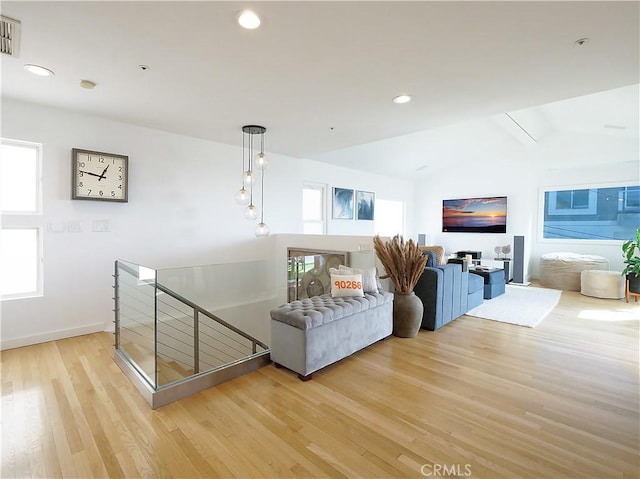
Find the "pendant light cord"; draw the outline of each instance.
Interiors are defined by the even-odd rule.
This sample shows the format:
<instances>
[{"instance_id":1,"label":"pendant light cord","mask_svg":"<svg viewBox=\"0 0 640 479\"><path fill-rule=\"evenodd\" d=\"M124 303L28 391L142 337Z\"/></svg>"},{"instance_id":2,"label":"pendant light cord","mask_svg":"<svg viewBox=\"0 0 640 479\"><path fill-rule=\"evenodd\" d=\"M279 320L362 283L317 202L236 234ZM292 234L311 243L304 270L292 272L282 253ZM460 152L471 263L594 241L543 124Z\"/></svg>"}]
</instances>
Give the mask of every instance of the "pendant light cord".
<instances>
[{"instance_id":1,"label":"pendant light cord","mask_svg":"<svg viewBox=\"0 0 640 479\"><path fill-rule=\"evenodd\" d=\"M250 173L250 177L255 183L255 178L253 178L252 160L253 144L253 134L249 132L249 153L248 166L248 170ZM253 206L253 186L250 180L250 205Z\"/></svg>"},{"instance_id":2,"label":"pendant light cord","mask_svg":"<svg viewBox=\"0 0 640 479\"><path fill-rule=\"evenodd\" d=\"M245 189L245 167L246 163L245 158L245 141L246 133L243 132L242 140L243 144L242 149L243 153L242 174L242 189Z\"/></svg>"},{"instance_id":3,"label":"pendant light cord","mask_svg":"<svg viewBox=\"0 0 640 479\"><path fill-rule=\"evenodd\" d=\"M264 224L264 176L265 172L264 157L264 131L261 135L261 152L263 164L261 170L261 223Z\"/></svg>"}]
</instances>

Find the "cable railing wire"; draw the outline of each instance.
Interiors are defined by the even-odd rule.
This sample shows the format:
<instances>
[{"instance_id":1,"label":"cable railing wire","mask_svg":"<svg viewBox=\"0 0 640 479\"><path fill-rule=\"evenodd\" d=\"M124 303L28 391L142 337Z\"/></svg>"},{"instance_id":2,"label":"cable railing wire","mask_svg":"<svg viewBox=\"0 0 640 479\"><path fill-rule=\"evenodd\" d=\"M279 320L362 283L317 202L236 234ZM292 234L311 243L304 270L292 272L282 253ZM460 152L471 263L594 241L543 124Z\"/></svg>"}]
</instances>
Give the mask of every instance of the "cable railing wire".
<instances>
[{"instance_id":1,"label":"cable railing wire","mask_svg":"<svg viewBox=\"0 0 640 479\"><path fill-rule=\"evenodd\" d=\"M224 330L220 330L215 328L214 325L203 323L203 325L206 329L206 327L213 329L215 332L220 334L241 345L241 346L245 346L245 344L238 340L226 334L225 334ZM243 337L244 336L238 335L251 343L253 342L248 339Z\"/></svg>"},{"instance_id":2,"label":"cable railing wire","mask_svg":"<svg viewBox=\"0 0 640 479\"><path fill-rule=\"evenodd\" d=\"M204 333L201 332L201 336L205 336L218 343L224 344L226 346L230 349L231 349L241 354L246 354L244 351L237 348L208 334ZM250 347L250 345L243 345L240 343L246 349ZM213 348L213 346L211 343L204 343L209 346Z\"/></svg>"}]
</instances>

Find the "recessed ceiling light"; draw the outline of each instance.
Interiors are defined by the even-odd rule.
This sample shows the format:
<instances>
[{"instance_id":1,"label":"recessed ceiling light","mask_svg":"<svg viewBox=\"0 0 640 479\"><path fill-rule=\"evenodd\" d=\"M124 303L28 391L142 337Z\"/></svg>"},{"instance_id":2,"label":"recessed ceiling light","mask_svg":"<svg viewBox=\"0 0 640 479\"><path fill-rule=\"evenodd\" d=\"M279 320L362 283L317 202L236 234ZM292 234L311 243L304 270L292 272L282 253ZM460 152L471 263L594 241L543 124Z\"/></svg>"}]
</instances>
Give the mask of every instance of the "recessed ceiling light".
<instances>
[{"instance_id":1,"label":"recessed ceiling light","mask_svg":"<svg viewBox=\"0 0 640 479\"><path fill-rule=\"evenodd\" d=\"M53 71L41 66L33 64L25 64L24 67L26 70L34 74L41 76L53 76L54 72Z\"/></svg>"},{"instance_id":2,"label":"recessed ceiling light","mask_svg":"<svg viewBox=\"0 0 640 479\"><path fill-rule=\"evenodd\" d=\"M394 97L392 100L394 102L392 103L401 104L407 103L411 101L411 96L409 95L403 95L405 94Z\"/></svg>"},{"instance_id":3,"label":"recessed ceiling light","mask_svg":"<svg viewBox=\"0 0 640 479\"><path fill-rule=\"evenodd\" d=\"M245 29L255 29L259 27L261 23L260 19L256 13L250 10L244 10L240 15L238 19L238 23Z\"/></svg>"},{"instance_id":4,"label":"recessed ceiling light","mask_svg":"<svg viewBox=\"0 0 640 479\"><path fill-rule=\"evenodd\" d=\"M89 80L82 80L80 81L80 85L82 88L89 89L94 89L96 85L96 83Z\"/></svg>"}]
</instances>

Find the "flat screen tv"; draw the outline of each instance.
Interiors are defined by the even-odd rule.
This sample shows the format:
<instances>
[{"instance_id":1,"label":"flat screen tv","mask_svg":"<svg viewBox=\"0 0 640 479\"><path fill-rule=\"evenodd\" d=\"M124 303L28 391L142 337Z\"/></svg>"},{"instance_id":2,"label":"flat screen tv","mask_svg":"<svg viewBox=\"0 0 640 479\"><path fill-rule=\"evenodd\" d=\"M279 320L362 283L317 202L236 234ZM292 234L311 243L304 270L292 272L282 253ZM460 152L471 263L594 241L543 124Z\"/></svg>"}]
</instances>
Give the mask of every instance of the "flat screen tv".
<instances>
[{"instance_id":1,"label":"flat screen tv","mask_svg":"<svg viewBox=\"0 0 640 479\"><path fill-rule=\"evenodd\" d=\"M506 233L507 205L507 196L492 197L459 199L443 200L443 223L442 232L448 232L493 233Z\"/></svg>"}]
</instances>

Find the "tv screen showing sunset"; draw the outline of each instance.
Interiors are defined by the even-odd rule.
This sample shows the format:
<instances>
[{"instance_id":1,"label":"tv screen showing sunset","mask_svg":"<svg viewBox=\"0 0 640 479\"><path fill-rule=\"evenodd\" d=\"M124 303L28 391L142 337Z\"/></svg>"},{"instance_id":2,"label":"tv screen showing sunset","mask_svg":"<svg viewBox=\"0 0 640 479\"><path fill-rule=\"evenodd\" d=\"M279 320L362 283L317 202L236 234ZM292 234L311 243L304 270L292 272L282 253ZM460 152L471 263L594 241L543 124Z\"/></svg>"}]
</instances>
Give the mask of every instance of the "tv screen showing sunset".
<instances>
[{"instance_id":1,"label":"tv screen showing sunset","mask_svg":"<svg viewBox=\"0 0 640 479\"><path fill-rule=\"evenodd\" d=\"M503 196L499 197L492 197L463 199L443 200L443 232L465 232L488 233L506 233L507 198Z\"/></svg>"}]
</instances>

